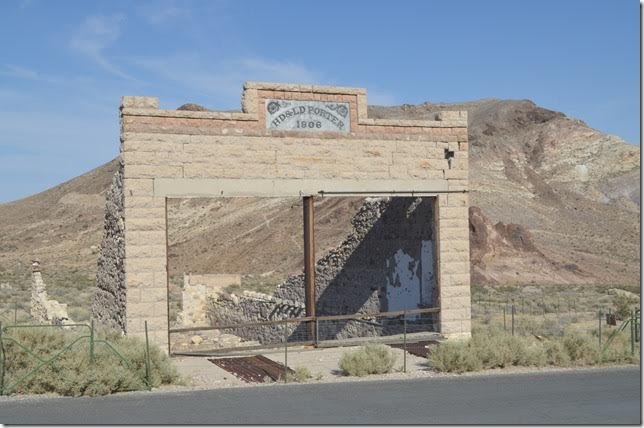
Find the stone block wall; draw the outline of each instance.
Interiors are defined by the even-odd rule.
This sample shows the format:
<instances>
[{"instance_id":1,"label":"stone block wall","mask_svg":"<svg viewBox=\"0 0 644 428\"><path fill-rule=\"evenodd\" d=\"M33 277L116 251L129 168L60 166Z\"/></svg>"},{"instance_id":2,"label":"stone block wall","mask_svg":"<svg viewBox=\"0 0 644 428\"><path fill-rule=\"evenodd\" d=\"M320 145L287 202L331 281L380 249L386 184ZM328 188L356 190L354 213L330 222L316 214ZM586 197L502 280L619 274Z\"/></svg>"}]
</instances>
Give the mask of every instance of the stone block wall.
<instances>
[{"instance_id":1,"label":"stone block wall","mask_svg":"<svg viewBox=\"0 0 644 428\"><path fill-rule=\"evenodd\" d=\"M168 346L165 196L154 191L157 179L272 179L281 180L322 179L343 181L384 180L392 183L401 180L434 180L444 183L449 190L466 191L468 186L467 112L440 112L433 121L370 119L367 115L367 98L365 89L258 83L247 83L244 87L241 112L219 112L160 110L156 97L123 97L121 108L121 158L123 162L124 226L125 317L128 334L143 334L143 320L148 321L152 341L162 346ZM440 244L438 257L439 303L447 309L441 316L441 330L448 335L469 334L469 279L467 205L467 194L445 194L438 198L438 237ZM349 106L350 129L349 133L275 130L266 128L266 99L344 102Z\"/></svg>"}]
</instances>

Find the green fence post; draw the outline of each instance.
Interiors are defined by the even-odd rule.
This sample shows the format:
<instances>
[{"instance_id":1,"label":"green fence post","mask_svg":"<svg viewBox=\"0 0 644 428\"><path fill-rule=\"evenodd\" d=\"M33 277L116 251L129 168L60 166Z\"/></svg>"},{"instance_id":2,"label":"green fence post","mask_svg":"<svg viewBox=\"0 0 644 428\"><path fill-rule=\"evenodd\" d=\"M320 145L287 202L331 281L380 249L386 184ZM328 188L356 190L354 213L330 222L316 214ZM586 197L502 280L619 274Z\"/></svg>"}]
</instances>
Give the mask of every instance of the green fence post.
<instances>
[{"instance_id":1,"label":"green fence post","mask_svg":"<svg viewBox=\"0 0 644 428\"><path fill-rule=\"evenodd\" d=\"M0 396L5 394L4 393L4 388L5 366L5 353L3 340L2 335L2 324L0 320Z\"/></svg>"},{"instance_id":2,"label":"green fence post","mask_svg":"<svg viewBox=\"0 0 644 428\"><path fill-rule=\"evenodd\" d=\"M147 320L145 320L144 323L145 332L146 350L146 363L145 372L146 382L149 389L151 389L150 376L150 357L149 346L148 331Z\"/></svg>"},{"instance_id":3,"label":"green fence post","mask_svg":"<svg viewBox=\"0 0 644 428\"><path fill-rule=\"evenodd\" d=\"M403 365L403 369L404 373L406 373L407 363L407 353L406 346L407 342L406 337L407 328L406 311L404 311L402 317L403 315Z\"/></svg>"},{"instance_id":4,"label":"green fence post","mask_svg":"<svg viewBox=\"0 0 644 428\"><path fill-rule=\"evenodd\" d=\"M90 366L94 366L94 321L95 320L91 319L90 338L90 345L89 352Z\"/></svg>"},{"instance_id":5,"label":"green fence post","mask_svg":"<svg viewBox=\"0 0 644 428\"><path fill-rule=\"evenodd\" d=\"M18 303L16 300L14 303L14 325L17 324L17 317L18 307Z\"/></svg>"}]
</instances>

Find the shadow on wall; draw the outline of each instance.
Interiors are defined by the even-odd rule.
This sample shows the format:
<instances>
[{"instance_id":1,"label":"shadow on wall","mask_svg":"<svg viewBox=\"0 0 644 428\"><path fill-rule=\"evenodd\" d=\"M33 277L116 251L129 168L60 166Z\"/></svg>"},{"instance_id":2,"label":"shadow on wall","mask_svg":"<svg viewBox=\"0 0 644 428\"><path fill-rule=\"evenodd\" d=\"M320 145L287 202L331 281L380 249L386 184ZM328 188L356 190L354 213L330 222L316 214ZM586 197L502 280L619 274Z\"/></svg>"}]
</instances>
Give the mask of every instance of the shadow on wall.
<instances>
[{"instance_id":1,"label":"shadow on wall","mask_svg":"<svg viewBox=\"0 0 644 428\"><path fill-rule=\"evenodd\" d=\"M316 262L316 309L318 315L334 315L396 311L434 306L436 302L436 263L434 251L435 233L435 198L394 197L389 199L381 199L375 204L367 201L353 219L354 232L338 247ZM318 333L321 340L350 337L357 335L377 335L398 333L400 322L393 321L388 329L385 320L367 321L320 321ZM433 314L408 315L407 320L417 324L434 324ZM294 333L299 337L304 334L302 325ZM303 298L303 282L300 290Z\"/></svg>"},{"instance_id":2,"label":"shadow on wall","mask_svg":"<svg viewBox=\"0 0 644 428\"><path fill-rule=\"evenodd\" d=\"M328 252L316 261L316 310L318 315L350 315L356 313L374 313L436 306L436 288L434 244L435 198L396 197L392 198L366 198L351 221L353 228L341 244ZM258 299L245 296L222 296L212 300L209 317L212 324L229 325L258 321L293 319L293 313L284 309L284 302L301 309L304 302L304 274L297 274L290 277L278 286L273 296ZM401 319L388 319L319 321L318 326L318 338L323 340L395 334L402 333ZM246 327L232 330L235 335L262 343L278 343L284 340L283 324L268 326ZM407 315L409 331L435 331L435 319L433 314ZM286 334L290 342L308 341L312 339L306 326L290 324Z\"/></svg>"}]
</instances>

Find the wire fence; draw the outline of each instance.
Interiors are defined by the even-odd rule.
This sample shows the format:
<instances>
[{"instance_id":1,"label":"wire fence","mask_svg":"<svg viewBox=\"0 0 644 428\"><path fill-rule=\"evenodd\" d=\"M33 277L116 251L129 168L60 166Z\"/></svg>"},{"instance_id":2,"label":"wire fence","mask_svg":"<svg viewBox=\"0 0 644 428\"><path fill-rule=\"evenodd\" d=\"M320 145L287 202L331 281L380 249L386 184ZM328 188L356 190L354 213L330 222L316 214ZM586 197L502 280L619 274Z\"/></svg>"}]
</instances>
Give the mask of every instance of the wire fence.
<instances>
[{"instance_id":1,"label":"wire fence","mask_svg":"<svg viewBox=\"0 0 644 428\"><path fill-rule=\"evenodd\" d=\"M472 320L474 325L502 328L509 335L545 337L561 336L570 328L587 332L596 338L598 347L604 353L618 334L625 331L629 336L633 355L636 349L634 344L640 342L640 320L639 309L634 310L639 303L636 299L631 300L604 294L579 295L572 292L556 293L546 293L522 295L518 292L505 293L490 289L484 291L472 289Z\"/></svg>"},{"instance_id":2,"label":"wire fence","mask_svg":"<svg viewBox=\"0 0 644 428\"><path fill-rule=\"evenodd\" d=\"M393 312L371 313L360 313L344 315L334 315L281 319L208 326L179 328L170 329L171 338L171 355L212 355L273 348L308 345L329 347L356 343L396 341L402 341L404 336L413 338L424 335L435 335L438 330L438 308L426 308Z\"/></svg>"},{"instance_id":3,"label":"wire fence","mask_svg":"<svg viewBox=\"0 0 644 428\"><path fill-rule=\"evenodd\" d=\"M106 340L97 337L93 320L90 324L78 323L61 325L51 324L18 324L4 325L0 321L0 395L9 394L21 385L40 374L48 367L55 367L56 363L66 354L74 352L82 352L83 344L87 348L90 371L96 363L96 346L104 347L107 351L107 355L114 357L129 370L133 370L132 363L112 344ZM67 333L64 341L59 348L50 348L44 353L37 352L24 343L16 332L21 330L63 330ZM145 321L145 373L142 379L148 390L151 389L150 376L150 351L148 338L147 321ZM21 362L16 367L11 367L8 360Z\"/></svg>"}]
</instances>

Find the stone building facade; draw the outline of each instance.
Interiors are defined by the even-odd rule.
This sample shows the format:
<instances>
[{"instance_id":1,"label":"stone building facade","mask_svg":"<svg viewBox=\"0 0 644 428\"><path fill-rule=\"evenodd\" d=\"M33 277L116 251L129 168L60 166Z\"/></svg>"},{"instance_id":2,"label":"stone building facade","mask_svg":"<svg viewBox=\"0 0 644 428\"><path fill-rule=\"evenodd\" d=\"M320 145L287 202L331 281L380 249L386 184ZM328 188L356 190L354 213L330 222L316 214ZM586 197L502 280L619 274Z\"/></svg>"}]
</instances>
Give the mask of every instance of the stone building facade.
<instances>
[{"instance_id":1,"label":"stone building facade","mask_svg":"<svg viewBox=\"0 0 644 428\"><path fill-rule=\"evenodd\" d=\"M104 286L103 296L114 295L119 316L111 316L128 334L141 335L147 320L151 341L163 347L168 346L167 237L166 197L233 197L238 196L271 197L354 195L367 196L412 196L435 197L435 213L437 280L440 332L447 336L470 336L470 313L468 211L468 145L466 112L441 112L431 121L371 119L367 114L366 89L287 84L245 83L241 112L162 110L158 108L158 99L150 97L123 97L121 107L121 143L123 226L121 231L124 252L115 245L104 247L122 260L104 266L122 266L125 296ZM118 287L121 276L110 273ZM102 319L101 311L95 309L95 314Z\"/></svg>"}]
</instances>

